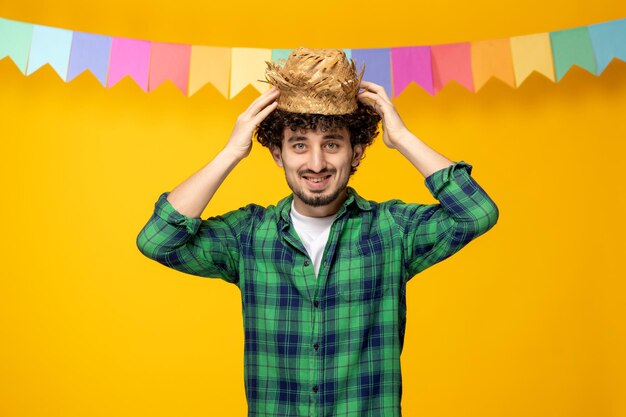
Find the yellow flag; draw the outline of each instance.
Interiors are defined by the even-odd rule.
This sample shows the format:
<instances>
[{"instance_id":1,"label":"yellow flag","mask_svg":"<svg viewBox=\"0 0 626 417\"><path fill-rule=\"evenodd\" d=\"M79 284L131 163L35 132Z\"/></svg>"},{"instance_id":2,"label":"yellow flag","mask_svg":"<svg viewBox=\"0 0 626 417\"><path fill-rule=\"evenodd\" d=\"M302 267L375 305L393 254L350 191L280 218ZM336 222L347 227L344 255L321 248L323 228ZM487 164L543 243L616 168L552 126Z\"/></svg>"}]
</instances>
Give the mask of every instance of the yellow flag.
<instances>
[{"instance_id":1,"label":"yellow flag","mask_svg":"<svg viewBox=\"0 0 626 417\"><path fill-rule=\"evenodd\" d=\"M534 71L541 73L553 82L555 81L553 59L549 33L542 33L523 36L519 36L510 38L516 81L518 86Z\"/></svg>"},{"instance_id":2,"label":"yellow flag","mask_svg":"<svg viewBox=\"0 0 626 417\"><path fill-rule=\"evenodd\" d=\"M232 48L232 55L230 93L229 97L232 98L243 90L248 84L252 84L259 92L263 92L269 89L269 84L258 80L264 80L265 69L267 68L266 61L271 61L272 53L272 49L248 48Z\"/></svg>"}]
</instances>

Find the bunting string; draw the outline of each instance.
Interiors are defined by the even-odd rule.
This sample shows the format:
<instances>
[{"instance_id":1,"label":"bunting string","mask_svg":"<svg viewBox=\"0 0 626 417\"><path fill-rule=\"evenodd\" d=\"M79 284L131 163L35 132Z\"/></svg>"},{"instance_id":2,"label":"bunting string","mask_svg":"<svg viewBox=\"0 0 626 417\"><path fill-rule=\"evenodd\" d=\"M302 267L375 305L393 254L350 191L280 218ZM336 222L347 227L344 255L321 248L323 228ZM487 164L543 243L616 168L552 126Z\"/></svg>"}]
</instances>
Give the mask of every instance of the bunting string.
<instances>
[{"instance_id":1,"label":"bunting string","mask_svg":"<svg viewBox=\"0 0 626 417\"><path fill-rule=\"evenodd\" d=\"M276 61L289 55L291 49L274 49L204 46L150 41L94 34L0 18L0 60L8 56L24 75L30 75L46 64L50 65L63 81L69 82L85 71L91 72L103 86L109 88L128 75L144 92L151 92L168 79L186 96L190 97L207 84L213 85L224 97L233 98L250 84L261 93L270 86L259 80L265 72L266 61ZM574 28L506 38L445 44L361 49L343 49L354 60L358 68L365 64L364 79L381 85L395 98L412 82L434 96L453 80L471 92L477 92L493 77L516 89L534 70L553 82L559 82L574 64L598 77L615 57L626 62L626 18Z\"/></svg>"}]
</instances>

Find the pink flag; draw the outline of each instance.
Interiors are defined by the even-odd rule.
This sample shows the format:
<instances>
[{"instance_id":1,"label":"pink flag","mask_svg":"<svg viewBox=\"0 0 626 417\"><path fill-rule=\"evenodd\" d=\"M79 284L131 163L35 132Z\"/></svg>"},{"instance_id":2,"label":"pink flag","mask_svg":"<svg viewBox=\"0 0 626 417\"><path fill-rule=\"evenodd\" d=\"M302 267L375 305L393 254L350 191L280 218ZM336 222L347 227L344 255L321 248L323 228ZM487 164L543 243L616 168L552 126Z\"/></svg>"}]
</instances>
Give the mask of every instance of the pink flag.
<instances>
[{"instance_id":1,"label":"pink flag","mask_svg":"<svg viewBox=\"0 0 626 417\"><path fill-rule=\"evenodd\" d=\"M113 37L112 41L109 71L107 87L111 87L121 80L124 76L129 75L146 93L148 89L148 79L150 60L150 41L137 40L133 39Z\"/></svg>"},{"instance_id":2,"label":"pink flag","mask_svg":"<svg viewBox=\"0 0 626 417\"><path fill-rule=\"evenodd\" d=\"M167 80L171 81L187 96L188 89L191 45L153 42L151 48L149 84L149 91L152 91L162 83Z\"/></svg>"},{"instance_id":3,"label":"pink flag","mask_svg":"<svg viewBox=\"0 0 626 417\"><path fill-rule=\"evenodd\" d=\"M394 85L393 92L393 96L396 97L413 81L426 90L429 94L434 95L431 62L431 54L429 46L419 46L417 47L400 47L391 49L391 57Z\"/></svg>"},{"instance_id":4,"label":"pink flag","mask_svg":"<svg viewBox=\"0 0 626 417\"><path fill-rule=\"evenodd\" d=\"M433 76L434 88L436 93L440 91L447 83L453 80L457 82L466 88L472 93L474 89L472 73L471 56L471 44L467 42L460 43L437 45L431 46Z\"/></svg>"}]
</instances>

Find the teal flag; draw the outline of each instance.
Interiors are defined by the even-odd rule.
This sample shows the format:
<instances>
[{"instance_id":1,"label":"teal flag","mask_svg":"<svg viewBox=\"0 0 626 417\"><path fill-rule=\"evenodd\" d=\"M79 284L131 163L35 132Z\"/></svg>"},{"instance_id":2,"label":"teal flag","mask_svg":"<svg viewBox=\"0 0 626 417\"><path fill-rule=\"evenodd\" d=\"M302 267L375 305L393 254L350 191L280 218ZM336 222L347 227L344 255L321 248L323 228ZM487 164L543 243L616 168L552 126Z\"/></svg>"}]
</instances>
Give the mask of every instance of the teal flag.
<instances>
[{"instance_id":1,"label":"teal flag","mask_svg":"<svg viewBox=\"0 0 626 417\"><path fill-rule=\"evenodd\" d=\"M591 73L596 74L596 63L593 48L587 27L581 27L572 29L550 32L550 36L555 70L556 82L560 81L571 66L575 64Z\"/></svg>"},{"instance_id":2,"label":"teal flag","mask_svg":"<svg viewBox=\"0 0 626 417\"><path fill-rule=\"evenodd\" d=\"M279 59L287 59L289 55L293 50L294 49L272 49L272 61L276 62Z\"/></svg>"},{"instance_id":3,"label":"teal flag","mask_svg":"<svg viewBox=\"0 0 626 417\"><path fill-rule=\"evenodd\" d=\"M33 24L14 21L8 19L0 18L0 60L9 56L23 74L26 74L26 70L33 31Z\"/></svg>"},{"instance_id":4,"label":"teal flag","mask_svg":"<svg viewBox=\"0 0 626 417\"><path fill-rule=\"evenodd\" d=\"M289 55L293 50L294 49L273 49L272 52L272 61L276 61L281 58L287 59ZM351 60L352 50L350 49L343 49L344 53L345 53L347 58Z\"/></svg>"}]
</instances>

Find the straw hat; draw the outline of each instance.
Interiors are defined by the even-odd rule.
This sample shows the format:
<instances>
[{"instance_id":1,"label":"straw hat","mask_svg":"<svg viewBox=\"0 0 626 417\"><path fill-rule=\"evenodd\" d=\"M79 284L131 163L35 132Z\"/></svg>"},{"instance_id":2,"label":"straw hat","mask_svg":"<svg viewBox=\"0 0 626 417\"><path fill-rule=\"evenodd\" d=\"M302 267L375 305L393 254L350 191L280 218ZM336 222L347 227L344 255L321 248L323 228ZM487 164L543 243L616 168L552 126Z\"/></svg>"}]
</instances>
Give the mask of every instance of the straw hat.
<instances>
[{"instance_id":1,"label":"straw hat","mask_svg":"<svg viewBox=\"0 0 626 417\"><path fill-rule=\"evenodd\" d=\"M279 88L281 92L278 101L278 108L287 111L297 113L326 114L348 114L357 109L357 95L365 67L357 74L355 62L348 59L343 51L339 49L311 49L303 47L299 47L290 54L286 61L282 59L275 62L266 61L267 67L265 77L268 83Z\"/></svg>"}]
</instances>

